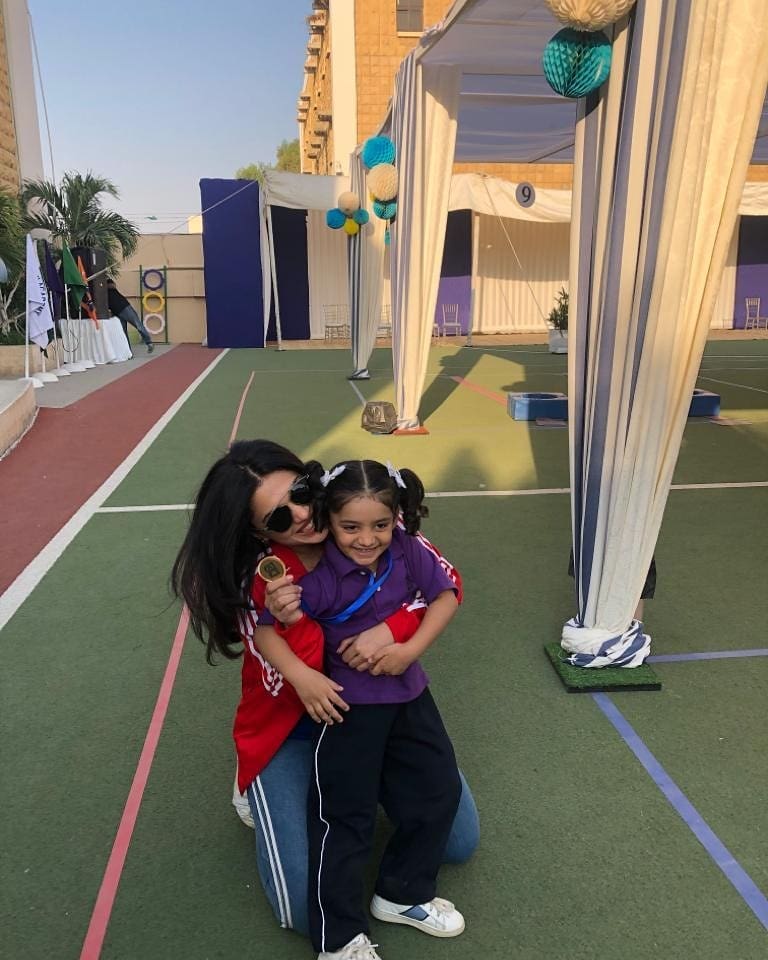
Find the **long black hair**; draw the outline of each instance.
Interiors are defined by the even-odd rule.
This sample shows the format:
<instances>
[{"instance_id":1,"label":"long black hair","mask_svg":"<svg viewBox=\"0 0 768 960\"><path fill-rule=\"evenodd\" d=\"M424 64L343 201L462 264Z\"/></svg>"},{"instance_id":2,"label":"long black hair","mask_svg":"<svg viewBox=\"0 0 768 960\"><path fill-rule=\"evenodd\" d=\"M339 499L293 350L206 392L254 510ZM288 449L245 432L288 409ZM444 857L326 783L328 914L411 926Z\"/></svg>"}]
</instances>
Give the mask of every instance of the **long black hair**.
<instances>
[{"instance_id":1,"label":"long black hair","mask_svg":"<svg viewBox=\"0 0 768 960\"><path fill-rule=\"evenodd\" d=\"M238 614L248 606L248 596L255 563L268 546L252 524L251 499L263 478L280 470L305 474L305 464L289 450L270 440L237 441L211 468L200 487L188 531L174 563L170 580L171 590L177 598L183 599L190 611L190 623L195 634L206 646L206 660L213 664L216 651L228 659L236 659L241 653L237 621Z\"/></svg>"},{"instance_id":2,"label":"long black hair","mask_svg":"<svg viewBox=\"0 0 768 960\"><path fill-rule=\"evenodd\" d=\"M396 518L401 513L406 532L413 535L419 530L421 519L428 516L428 509L423 503L425 491L422 481L412 470L404 468L397 473L404 486L400 486L387 465L371 460L350 460L338 463L329 472L329 476L339 471L325 487L321 485L316 489L315 506L316 511L315 522L317 529L324 529L328 524L330 514L339 512L349 500L361 496L375 499L388 507Z\"/></svg>"}]
</instances>

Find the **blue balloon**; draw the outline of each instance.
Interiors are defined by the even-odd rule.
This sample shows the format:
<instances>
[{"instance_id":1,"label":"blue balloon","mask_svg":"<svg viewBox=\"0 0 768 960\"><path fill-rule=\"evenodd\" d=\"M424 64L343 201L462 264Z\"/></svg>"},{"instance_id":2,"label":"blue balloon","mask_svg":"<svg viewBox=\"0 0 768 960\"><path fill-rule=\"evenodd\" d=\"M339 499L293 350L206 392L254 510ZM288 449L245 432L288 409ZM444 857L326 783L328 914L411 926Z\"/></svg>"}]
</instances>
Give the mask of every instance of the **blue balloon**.
<instances>
[{"instance_id":1,"label":"blue balloon","mask_svg":"<svg viewBox=\"0 0 768 960\"><path fill-rule=\"evenodd\" d=\"M363 225L368 223L370 218L367 210L363 208L360 208L354 212L352 216L353 220L359 225Z\"/></svg>"},{"instance_id":2,"label":"blue balloon","mask_svg":"<svg viewBox=\"0 0 768 960\"><path fill-rule=\"evenodd\" d=\"M375 136L368 139L363 146L362 155L362 159L365 166L369 169L383 163L393 164L395 161L396 151L394 143L387 137L383 136Z\"/></svg>"},{"instance_id":3,"label":"blue balloon","mask_svg":"<svg viewBox=\"0 0 768 960\"><path fill-rule=\"evenodd\" d=\"M326 212L326 225L332 229L341 229L345 224L347 217L339 208L334 208Z\"/></svg>"},{"instance_id":4,"label":"blue balloon","mask_svg":"<svg viewBox=\"0 0 768 960\"><path fill-rule=\"evenodd\" d=\"M608 77L610 70L612 50L610 42L602 31L582 32L566 28L557 33L549 42L545 48L542 59L543 72L550 86L562 96L574 99L581 98L600 87Z\"/></svg>"}]
</instances>

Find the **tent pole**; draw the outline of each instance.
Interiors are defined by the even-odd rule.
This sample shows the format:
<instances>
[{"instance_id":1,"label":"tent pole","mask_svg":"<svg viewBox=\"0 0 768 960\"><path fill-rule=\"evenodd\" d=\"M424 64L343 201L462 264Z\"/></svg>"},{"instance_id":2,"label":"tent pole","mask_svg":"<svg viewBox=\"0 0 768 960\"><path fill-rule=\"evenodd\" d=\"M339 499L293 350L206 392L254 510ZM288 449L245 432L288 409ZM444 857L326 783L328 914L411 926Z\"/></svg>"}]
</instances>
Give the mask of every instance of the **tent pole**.
<instances>
[{"instance_id":1,"label":"tent pole","mask_svg":"<svg viewBox=\"0 0 768 960\"><path fill-rule=\"evenodd\" d=\"M477 298L477 279L479 255L479 233L480 227L479 214L473 210L471 219L472 247L471 281L470 302L469 323L466 346L470 347L473 346L472 339Z\"/></svg>"},{"instance_id":2,"label":"tent pole","mask_svg":"<svg viewBox=\"0 0 768 960\"><path fill-rule=\"evenodd\" d=\"M270 268L275 307L276 328L278 347L278 351L283 350L279 298L277 282L276 262L273 231L271 211L271 205L267 204L266 209L269 240Z\"/></svg>"}]
</instances>

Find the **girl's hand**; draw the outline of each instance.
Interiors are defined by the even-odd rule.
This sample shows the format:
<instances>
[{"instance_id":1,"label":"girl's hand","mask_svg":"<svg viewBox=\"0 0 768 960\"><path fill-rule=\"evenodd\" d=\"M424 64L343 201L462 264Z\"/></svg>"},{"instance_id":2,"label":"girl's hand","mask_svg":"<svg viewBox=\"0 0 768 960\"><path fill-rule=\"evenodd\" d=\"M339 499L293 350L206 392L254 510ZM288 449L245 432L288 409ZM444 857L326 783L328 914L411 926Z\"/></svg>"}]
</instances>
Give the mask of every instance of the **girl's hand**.
<instances>
[{"instance_id":1,"label":"girl's hand","mask_svg":"<svg viewBox=\"0 0 768 960\"><path fill-rule=\"evenodd\" d=\"M403 673L416 659L408 649L408 643L403 644L392 644L383 648L372 656L372 665L369 671L372 676L382 675L397 676Z\"/></svg>"},{"instance_id":2,"label":"girl's hand","mask_svg":"<svg viewBox=\"0 0 768 960\"><path fill-rule=\"evenodd\" d=\"M361 672L368 670L373 662L373 655L386 646L392 645L393 637L389 628L385 623L381 623L364 631L358 635L345 639L339 646L337 651L347 665Z\"/></svg>"},{"instance_id":3,"label":"girl's hand","mask_svg":"<svg viewBox=\"0 0 768 960\"><path fill-rule=\"evenodd\" d=\"M276 580L267 583L265 591L265 605L274 618L287 627L299 621L303 615L300 606L302 587L293 582L293 576L289 574Z\"/></svg>"},{"instance_id":4,"label":"girl's hand","mask_svg":"<svg viewBox=\"0 0 768 960\"><path fill-rule=\"evenodd\" d=\"M343 718L338 710L347 711L349 707L339 694L344 688L323 674L310 668L306 668L295 681L293 685L309 716L317 723L326 723L330 724L343 722Z\"/></svg>"}]
</instances>

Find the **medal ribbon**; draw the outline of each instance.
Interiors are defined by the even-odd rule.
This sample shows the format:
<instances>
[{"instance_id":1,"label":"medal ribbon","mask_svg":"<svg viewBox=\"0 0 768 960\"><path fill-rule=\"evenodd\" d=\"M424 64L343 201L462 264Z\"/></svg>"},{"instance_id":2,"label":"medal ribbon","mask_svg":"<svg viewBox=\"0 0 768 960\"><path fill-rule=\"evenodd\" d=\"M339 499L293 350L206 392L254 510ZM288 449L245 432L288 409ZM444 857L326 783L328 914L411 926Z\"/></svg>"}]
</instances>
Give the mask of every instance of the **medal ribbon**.
<instances>
[{"instance_id":1,"label":"medal ribbon","mask_svg":"<svg viewBox=\"0 0 768 960\"><path fill-rule=\"evenodd\" d=\"M315 617L302 600L301 607L308 616L320 623L331 625L344 623L365 604L389 577L393 567L393 561L389 549L386 554L387 558L387 567L378 579L373 572L369 574L369 582L360 595L341 612L331 617Z\"/></svg>"}]
</instances>

